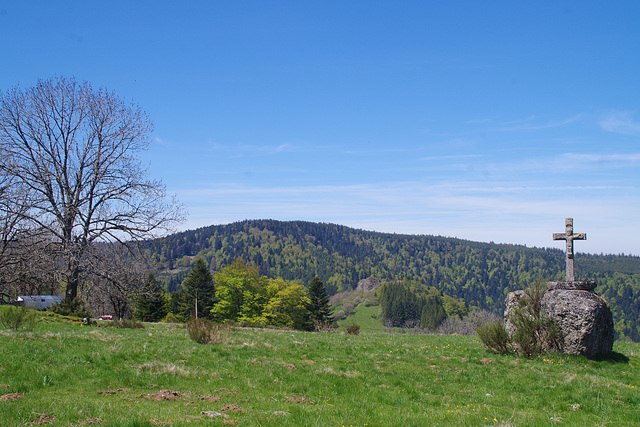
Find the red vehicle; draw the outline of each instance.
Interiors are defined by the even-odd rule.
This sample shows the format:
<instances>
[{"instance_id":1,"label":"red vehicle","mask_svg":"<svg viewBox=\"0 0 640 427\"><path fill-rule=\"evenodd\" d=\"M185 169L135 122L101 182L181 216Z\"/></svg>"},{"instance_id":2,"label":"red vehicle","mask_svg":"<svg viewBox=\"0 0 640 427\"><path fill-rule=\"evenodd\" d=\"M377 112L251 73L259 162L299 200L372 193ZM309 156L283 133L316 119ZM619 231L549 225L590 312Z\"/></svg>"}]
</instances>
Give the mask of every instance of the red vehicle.
<instances>
[{"instance_id":1,"label":"red vehicle","mask_svg":"<svg viewBox=\"0 0 640 427\"><path fill-rule=\"evenodd\" d=\"M111 315L102 315L97 318L100 320L113 320L113 316Z\"/></svg>"}]
</instances>

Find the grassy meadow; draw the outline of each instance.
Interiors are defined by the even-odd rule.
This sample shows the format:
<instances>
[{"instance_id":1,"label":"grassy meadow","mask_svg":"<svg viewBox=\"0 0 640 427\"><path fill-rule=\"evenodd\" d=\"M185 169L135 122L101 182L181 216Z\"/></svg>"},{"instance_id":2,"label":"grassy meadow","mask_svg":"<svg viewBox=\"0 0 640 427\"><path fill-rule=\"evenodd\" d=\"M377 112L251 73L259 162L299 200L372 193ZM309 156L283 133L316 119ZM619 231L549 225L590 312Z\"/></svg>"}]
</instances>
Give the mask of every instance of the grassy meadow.
<instances>
[{"instance_id":1,"label":"grassy meadow","mask_svg":"<svg viewBox=\"0 0 640 427\"><path fill-rule=\"evenodd\" d=\"M616 342L614 355L603 360L590 360L580 357L553 355L531 358L496 355L485 350L475 337L377 333L364 331L359 335L236 328L229 330L222 344L204 345L193 342L181 325L145 324L145 329L125 329L84 326L44 316L33 332L0 331L0 426L50 425L61 426L174 426L191 425L317 426L556 425L640 425L640 345L631 343Z\"/></svg>"}]
</instances>

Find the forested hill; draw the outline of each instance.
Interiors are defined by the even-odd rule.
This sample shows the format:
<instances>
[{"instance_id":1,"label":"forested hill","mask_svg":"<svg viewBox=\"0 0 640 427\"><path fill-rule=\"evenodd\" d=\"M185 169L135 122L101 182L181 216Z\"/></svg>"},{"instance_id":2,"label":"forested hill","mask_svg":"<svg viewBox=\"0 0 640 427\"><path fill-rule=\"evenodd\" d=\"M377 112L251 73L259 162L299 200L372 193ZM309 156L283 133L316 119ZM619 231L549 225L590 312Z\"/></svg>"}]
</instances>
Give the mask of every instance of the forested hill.
<instances>
[{"instance_id":1,"label":"forested hill","mask_svg":"<svg viewBox=\"0 0 640 427\"><path fill-rule=\"evenodd\" d=\"M201 256L214 272L239 257L259 266L261 274L271 277L280 277L306 284L316 274L324 281L330 294L353 289L361 279L373 276L387 281L407 279L435 287L444 293L463 300L471 307L476 306L500 313L506 294L537 280L545 281L563 279L565 266L564 253L559 249L528 248L524 246L475 242L452 238L423 235L403 235L365 231L339 225L298 221L250 220L225 225L211 226L179 233L154 241L150 249L154 259L165 273L170 273L170 289L179 284L194 259ZM636 337L640 303L640 257L608 255L588 255L577 253L575 262L577 279L594 279L598 281L597 293L604 296L613 307L617 322L619 331L624 331L633 318L633 327L625 334Z\"/></svg>"}]
</instances>

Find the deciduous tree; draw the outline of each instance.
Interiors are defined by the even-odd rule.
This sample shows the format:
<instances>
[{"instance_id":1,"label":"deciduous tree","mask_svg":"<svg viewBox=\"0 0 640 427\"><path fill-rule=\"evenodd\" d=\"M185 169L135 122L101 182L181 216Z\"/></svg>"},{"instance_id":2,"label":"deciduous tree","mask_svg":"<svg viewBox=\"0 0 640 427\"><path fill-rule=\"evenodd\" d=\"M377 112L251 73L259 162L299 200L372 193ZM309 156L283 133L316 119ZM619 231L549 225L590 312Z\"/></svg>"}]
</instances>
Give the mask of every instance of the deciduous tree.
<instances>
[{"instance_id":1,"label":"deciduous tree","mask_svg":"<svg viewBox=\"0 0 640 427\"><path fill-rule=\"evenodd\" d=\"M238 259L215 274L216 296L218 300L211 311L215 319L239 321L245 320L260 316L267 301L266 287L267 278L258 274L258 268L245 262L243 259Z\"/></svg>"},{"instance_id":2,"label":"deciduous tree","mask_svg":"<svg viewBox=\"0 0 640 427\"><path fill-rule=\"evenodd\" d=\"M24 89L18 86L0 93L0 158L11 160L0 163L0 180L8 180L22 196L15 201L14 210L21 222L31 230L43 231L51 237L58 253L64 260L63 272L67 299L76 298L82 275L89 267L82 262L86 251L94 242L135 240L150 237L165 230L182 218L181 207L174 201L166 202L165 187L160 181L150 180L137 155L148 147L153 124L138 105L127 103L106 89L94 89L88 82L80 83L73 78L57 77L49 80L39 80L35 86Z\"/></svg>"},{"instance_id":3,"label":"deciduous tree","mask_svg":"<svg viewBox=\"0 0 640 427\"><path fill-rule=\"evenodd\" d=\"M312 330L314 325L310 322L308 308L310 300L304 287L294 282L287 281L281 278L268 280L266 292L267 294L267 302L263 308L261 316L264 320L265 324L302 330Z\"/></svg>"}]
</instances>

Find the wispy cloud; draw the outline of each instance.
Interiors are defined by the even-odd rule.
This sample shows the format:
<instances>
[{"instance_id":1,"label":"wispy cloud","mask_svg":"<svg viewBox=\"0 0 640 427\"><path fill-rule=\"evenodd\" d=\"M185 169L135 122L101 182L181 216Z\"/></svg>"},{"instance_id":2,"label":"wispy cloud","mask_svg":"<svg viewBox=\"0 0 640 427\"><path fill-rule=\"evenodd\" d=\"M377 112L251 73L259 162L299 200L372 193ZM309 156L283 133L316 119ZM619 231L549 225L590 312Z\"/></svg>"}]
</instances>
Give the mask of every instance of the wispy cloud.
<instances>
[{"instance_id":1,"label":"wispy cloud","mask_svg":"<svg viewBox=\"0 0 640 427\"><path fill-rule=\"evenodd\" d=\"M552 246L550 234L560 227L564 217L575 216L585 231L595 231L603 236L583 244L581 250L593 252L633 252L634 242L626 246L616 236L617 230L627 227L627 234L640 233L640 223L629 222L628 219L640 216L640 201L633 197L619 198L618 194L628 194L628 189L611 186L570 185L566 186L541 185L533 186L500 184L483 187L474 182L444 183L429 185L418 182L398 182L377 184L274 187L230 186L179 192L189 205L192 216L189 227L231 222L247 218L273 218L283 220L304 220L336 223L378 231L414 234L432 234L458 237L473 240Z\"/></svg>"},{"instance_id":2,"label":"wispy cloud","mask_svg":"<svg viewBox=\"0 0 640 427\"><path fill-rule=\"evenodd\" d=\"M625 111L621 111L612 113L600 121L600 125L603 130L614 133L636 136L640 135L640 123L633 120L631 112Z\"/></svg>"},{"instance_id":3,"label":"wispy cloud","mask_svg":"<svg viewBox=\"0 0 640 427\"><path fill-rule=\"evenodd\" d=\"M538 121L536 116L532 116L525 119L512 121L504 123L493 129L493 131L507 132L518 131L533 131L554 128L564 126L575 122L582 117L578 114L564 119L548 121Z\"/></svg>"},{"instance_id":4,"label":"wispy cloud","mask_svg":"<svg viewBox=\"0 0 640 427\"><path fill-rule=\"evenodd\" d=\"M532 132L561 127L577 122L583 117L580 113L569 117L552 119L539 117L535 115L511 120L501 121L489 118L481 118L468 120L462 124L473 127L455 133L445 132L439 133L440 136L445 136L456 137L474 135L484 135L494 133L523 132Z\"/></svg>"},{"instance_id":5,"label":"wispy cloud","mask_svg":"<svg viewBox=\"0 0 640 427\"><path fill-rule=\"evenodd\" d=\"M616 154L592 154L568 153L563 157L573 163L573 162L584 165L591 165L595 163L601 165L608 162L611 163L616 163L618 166L623 163L629 164L633 164L640 161L640 153Z\"/></svg>"}]
</instances>

